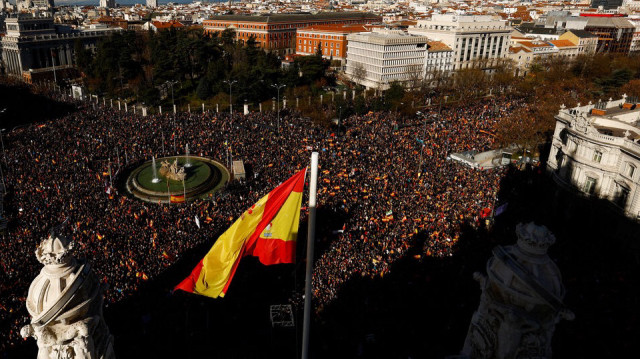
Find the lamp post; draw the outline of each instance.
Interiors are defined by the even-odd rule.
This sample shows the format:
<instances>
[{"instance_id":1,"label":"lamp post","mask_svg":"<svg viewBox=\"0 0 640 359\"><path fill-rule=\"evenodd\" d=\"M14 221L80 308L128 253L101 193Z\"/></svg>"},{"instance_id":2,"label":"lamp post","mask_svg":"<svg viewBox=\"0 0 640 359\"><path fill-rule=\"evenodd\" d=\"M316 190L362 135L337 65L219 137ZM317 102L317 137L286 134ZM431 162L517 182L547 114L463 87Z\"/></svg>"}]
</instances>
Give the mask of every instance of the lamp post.
<instances>
[{"instance_id":1,"label":"lamp post","mask_svg":"<svg viewBox=\"0 0 640 359\"><path fill-rule=\"evenodd\" d=\"M236 81L238 80L223 80L223 82L228 84L230 89L229 94L229 100L230 112L231 116L233 114L232 95L232 85L238 82Z\"/></svg>"},{"instance_id":2,"label":"lamp post","mask_svg":"<svg viewBox=\"0 0 640 359\"><path fill-rule=\"evenodd\" d=\"M279 101L280 103L279 96L279 90L287 86L283 84L272 84L271 86L277 89L277 102L278 100L277 107L277 129L278 135L280 132L280 128L279 124L280 120L280 110Z\"/></svg>"},{"instance_id":3,"label":"lamp post","mask_svg":"<svg viewBox=\"0 0 640 359\"><path fill-rule=\"evenodd\" d=\"M177 81L166 81L165 84L169 85L171 87L172 101L172 105L174 105L175 107L174 94L173 86L179 82Z\"/></svg>"}]
</instances>

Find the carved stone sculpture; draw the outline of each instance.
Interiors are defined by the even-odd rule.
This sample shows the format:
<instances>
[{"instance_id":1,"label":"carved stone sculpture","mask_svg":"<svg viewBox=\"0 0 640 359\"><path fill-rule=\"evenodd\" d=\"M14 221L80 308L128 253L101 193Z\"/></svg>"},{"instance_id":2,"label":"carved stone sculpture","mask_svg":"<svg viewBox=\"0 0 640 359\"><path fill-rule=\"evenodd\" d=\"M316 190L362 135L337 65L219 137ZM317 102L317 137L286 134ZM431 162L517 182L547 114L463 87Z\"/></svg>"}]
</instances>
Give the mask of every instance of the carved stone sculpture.
<instances>
[{"instance_id":1,"label":"carved stone sculpture","mask_svg":"<svg viewBox=\"0 0 640 359\"><path fill-rule=\"evenodd\" d=\"M113 338L110 334L102 314L104 288L92 272L90 264L75 258L70 252L74 245L66 238L53 232L50 236L41 242L36 251L37 260L44 265L40 273L33 281L29 289L26 305L32 321L21 329L21 334L24 338L32 337L37 340L39 350L37 359L114 359Z\"/></svg>"},{"instance_id":2,"label":"carved stone sculpture","mask_svg":"<svg viewBox=\"0 0 640 359\"><path fill-rule=\"evenodd\" d=\"M159 171L160 175L164 176L170 180L177 181L182 181L186 178L186 174L184 168L178 165L178 161L176 158L172 164L165 160L161 163L161 167Z\"/></svg>"},{"instance_id":3,"label":"carved stone sculpture","mask_svg":"<svg viewBox=\"0 0 640 359\"><path fill-rule=\"evenodd\" d=\"M538 226L533 223L524 224L520 223L516 226L517 244L505 247L499 246L493 250L493 257L488 260L486 268L488 276L475 272L474 279L479 282L482 292L479 306L472 318L462 353L471 358L521 359L530 358L552 358L551 339L557 322L561 319L573 320L574 314L562 304L565 293L559 270L547 254L547 250L555 241L555 237L543 226Z\"/></svg>"}]
</instances>

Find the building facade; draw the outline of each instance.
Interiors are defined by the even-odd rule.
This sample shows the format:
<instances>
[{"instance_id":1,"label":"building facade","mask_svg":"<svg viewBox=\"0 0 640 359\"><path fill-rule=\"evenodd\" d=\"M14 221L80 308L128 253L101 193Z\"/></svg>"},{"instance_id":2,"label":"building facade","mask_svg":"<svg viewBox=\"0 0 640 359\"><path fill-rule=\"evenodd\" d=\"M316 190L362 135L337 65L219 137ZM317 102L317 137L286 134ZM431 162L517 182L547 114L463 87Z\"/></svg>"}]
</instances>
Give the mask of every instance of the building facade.
<instances>
[{"instance_id":1,"label":"building facade","mask_svg":"<svg viewBox=\"0 0 640 359\"><path fill-rule=\"evenodd\" d=\"M629 54L635 30L635 26L625 18L619 17L595 17L590 17L585 29L598 37L597 53L603 53Z\"/></svg>"},{"instance_id":2,"label":"building facade","mask_svg":"<svg viewBox=\"0 0 640 359\"><path fill-rule=\"evenodd\" d=\"M508 26L506 21L495 19L491 16L481 15L434 14L430 20L419 20L415 26L409 27L408 33L426 36L435 41L441 41L455 51L453 69L456 70L478 66L489 69L499 63L499 60L507 57L511 34L511 30Z\"/></svg>"},{"instance_id":3,"label":"building facade","mask_svg":"<svg viewBox=\"0 0 640 359\"><path fill-rule=\"evenodd\" d=\"M624 95L620 100L567 108L562 107L556 117L556 126L547 165L547 169L557 183L578 191L584 195L608 200L629 217L639 219L640 215L640 111L637 98L631 99Z\"/></svg>"},{"instance_id":4,"label":"building facade","mask_svg":"<svg viewBox=\"0 0 640 359\"><path fill-rule=\"evenodd\" d=\"M370 13L352 12L333 12L329 13L307 14L280 14L255 16L239 15L219 15L203 21L204 32L211 34L230 29L235 31L236 40L243 43L253 38L259 47L267 51L273 51L283 55L294 53L296 48L296 33L297 29L320 25L351 25L377 23L381 21L381 17Z\"/></svg>"},{"instance_id":5,"label":"building facade","mask_svg":"<svg viewBox=\"0 0 640 359\"><path fill-rule=\"evenodd\" d=\"M559 38L559 40L567 40L571 42L578 47L578 54L593 54L596 52L598 43L598 37L594 35L587 31L581 30L571 30L563 33Z\"/></svg>"},{"instance_id":6,"label":"building facade","mask_svg":"<svg viewBox=\"0 0 640 359\"><path fill-rule=\"evenodd\" d=\"M115 0L100 0L100 7L107 8L114 8L115 6Z\"/></svg>"},{"instance_id":7,"label":"building facade","mask_svg":"<svg viewBox=\"0 0 640 359\"><path fill-rule=\"evenodd\" d=\"M423 79L424 73L428 38L424 36L408 34L399 30L376 30L372 32L352 34L347 36L348 44L346 74L355 82L367 88L387 90L392 82L399 82L404 84Z\"/></svg>"},{"instance_id":8,"label":"building facade","mask_svg":"<svg viewBox=\"0 0 640 359\"><path fill-rule=\"evenodd\" d=\"M317 25L298 29L296 33L296 54L305 55L314 55L320 46L323 58L329 59L330 58L343 61L346 59L347 45L347 35L352 33L367 32L370 28L365 25Z\"/></svg>"},{"instance_id":9,"label":"building facade","mask_svg":"<svg viewBox=\"0 0 640 359\"><path fill-rule=\"evenodd\" d=\"M441 81L445 81L449 77L453 70L453 61L454 53L452 49L442 42L438 41L428 41L427 46L427 50L424 71L424 79L430 87L438 85Z\"/></svg>"},{"instance_id":10,"label":"building facade","mask_svg":"<svg viewBox=\"0 0 640 359\"><path fill-rule=\"evenodd\" d=\"M158 5L158 1L156 0L146 0L146 6L150 8L156 8Z\"/></svg>"},{"instance_id":11,"label":"building facade","mask_svg":"<svg viewBox=\"0 0 640 359\"><path fill-rule=\"evenodd\" d=\"M2 52L2 66L5 73L11 76L21 77L29 81L34 77L33 72L38 73L54 71L54 66L57 71L73 67L75 60L74 46L76 40L80 40L85 48L94 48L99 39L112 33L123 30L118 28L98 28L82 30L73 30L69 28L55 26L52 17L37 17L22 14L18 16L6 18L6 25L7 31L0 41Z\"/></svg>"}]
</instances>

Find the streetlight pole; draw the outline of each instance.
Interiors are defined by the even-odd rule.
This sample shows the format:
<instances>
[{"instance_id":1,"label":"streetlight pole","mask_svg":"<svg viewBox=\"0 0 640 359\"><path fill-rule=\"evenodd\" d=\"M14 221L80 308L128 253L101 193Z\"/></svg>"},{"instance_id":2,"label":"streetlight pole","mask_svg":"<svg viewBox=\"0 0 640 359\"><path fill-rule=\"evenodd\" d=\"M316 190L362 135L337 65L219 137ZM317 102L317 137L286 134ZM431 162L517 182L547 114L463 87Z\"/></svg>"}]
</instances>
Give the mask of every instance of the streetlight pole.
<instances>
[{"instance_id":1,"label":"streetlight pole","mask_svg":"<svg viewBox=\"0 0 640 359\"><path fill-rule=\"evenodd\" d=\"M280 102L279 97L279 93L280 89L286 87L286 85L282 84L272 84L271 86L277 89L277 102L278 100L277 107L277 127L278 135L280 132L280 128L279 124L280 120L280 105L279 107Z\"/></svg>"},{"instance_id":2,"label":"streetlight pole","mask_svg":"<svg viewBox=\"0 0 640 359\"><path fill-rule=\"evenodd\" d=\"M233 114L232 95L232 85L238 82L236 81L238 80L223 80L223 82L228 84L230 89L229 94L229 100L230 112L231 116Z\"/></svg>"},{"instance_id":3,"label":"streetlight pole","mask_svg":"<svg viewBox=\"0 0 640 359\"><path fill-rule=\"evenodd\" d=\"M171 87L172 101L172 105L175 105L174 97L174 93L173 86L179 82L177 81L166 81L166 85L167 84Z\"/></svg>"}]
</instances>

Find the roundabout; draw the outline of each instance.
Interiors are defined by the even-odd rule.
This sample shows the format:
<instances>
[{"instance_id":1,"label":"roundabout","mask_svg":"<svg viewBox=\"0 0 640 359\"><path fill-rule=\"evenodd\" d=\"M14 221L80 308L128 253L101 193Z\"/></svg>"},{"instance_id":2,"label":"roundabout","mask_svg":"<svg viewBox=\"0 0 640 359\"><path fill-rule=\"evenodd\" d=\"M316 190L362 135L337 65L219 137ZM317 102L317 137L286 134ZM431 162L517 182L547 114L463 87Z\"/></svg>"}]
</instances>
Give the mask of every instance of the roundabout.
<instances>
[{"instance_id":1,"label":"roundabout","mask_svg":"<svg viewBox=\"0 0 640 359\"><path fill-rule=\"evenodd\" d=\"M126 190L135 197L146 202L159 203L180 203L195 199L205 199L226 185L230 178L229 171L220 163L208 158L193 156L169 156L145 162L132 170L126 178Z\"/></svg>"}]
</instances>

